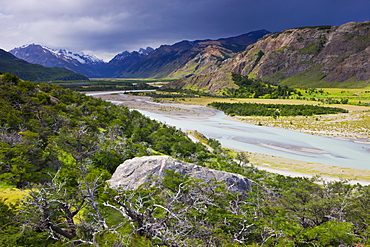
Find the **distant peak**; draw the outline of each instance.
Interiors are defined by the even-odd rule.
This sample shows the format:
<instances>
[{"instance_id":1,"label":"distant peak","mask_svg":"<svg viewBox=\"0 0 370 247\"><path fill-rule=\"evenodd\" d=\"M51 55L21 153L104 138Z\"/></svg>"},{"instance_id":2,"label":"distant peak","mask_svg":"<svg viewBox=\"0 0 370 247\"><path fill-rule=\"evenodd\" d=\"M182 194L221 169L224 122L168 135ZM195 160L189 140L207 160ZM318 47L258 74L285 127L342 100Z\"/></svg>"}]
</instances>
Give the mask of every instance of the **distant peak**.
<instances>
[{"instance_id":1,"label":"distant peak","mask_svg":"<svg viewBox=\"0 0 370 247\"><path fill-rule=\"evenodd\" d=\"M83 52L76 53L62 48L58 49L53 49L46 46L34 43L30 44L24 45L23 46L15 48L11 51L15 53L16 53L21 50L37 49L43 49L45 53L47 51L53 54L54 56L59 57L63 57L70 60L72 59L77 61L82 64L89 63L87 64L96 63L104 63L103 60L102 60L98 58L93 55L86 54Z\"/></svg>"},{"instance_id":2,"label":"distant peak","mask_svg":"<svg viewBox=\"0 0 370 247\"><path fill-rule=\"evenodd\" d=\"M141 54L146 55L147 55L153 51L155 50L151 47L146 47L148 48L143 49L145 48L140 48L138 52Z\"/></svg>"},{"instance_id":3,"label":"distant peak","mask_svg":"<svg viewBox=\"0 0 370 247\"><path fill-rule=\"evenodd\" d=\"M155 50L151 47L146 47L148 48L141 48L137 51L131 51L133 52L125 51L124 51L116 55L111 61L119 61L131 56L141 56L143 57L149 55L149 53L153 52Z\"/></svg>"}]
</instances>

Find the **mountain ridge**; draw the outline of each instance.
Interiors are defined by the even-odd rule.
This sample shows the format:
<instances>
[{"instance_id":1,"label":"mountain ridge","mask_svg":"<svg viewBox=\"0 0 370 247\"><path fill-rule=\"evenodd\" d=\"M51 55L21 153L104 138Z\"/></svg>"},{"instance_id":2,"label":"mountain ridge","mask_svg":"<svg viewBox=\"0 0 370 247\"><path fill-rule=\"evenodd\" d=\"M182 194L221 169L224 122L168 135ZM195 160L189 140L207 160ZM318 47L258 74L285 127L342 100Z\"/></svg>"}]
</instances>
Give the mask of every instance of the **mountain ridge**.
<instances>
[{"instance_id":1,"label":"mountain ridge","mask_svg":"<svg viewBox=\"0 0 370 247\"><path fill-rule=\"evenodd\" d=\"M219 62L233 56L237 53L244 50L248 45L255 42L264 35L270 32L264 30L259 30L232 37L226 38L198 40L191 41L185 40L169 45L162 45L156 49L149 47L140 49L132 52L124 51L118 54L107 63L97 59L93 62L88 60L88 55L84 54L82 55L61 49L55 50L39 45L33 44L15 48L9 51L14 55L31 63L34 63L49 67L64 67L78 73L91 77L150 77L160 78L161 77L167 77L176 79L196 73L201 73L206 68L210 67L210 65L203 66L204 63L197 65L195 70L191 69L197 61L192 61L193 59L212 62L214 66L218 66Z\"/></svg>"},{"instance_id":2,"label":"mountain ridge","mask_svg":"<svg viewBox=\"0 0 370 247\"><path fill-rule=\"evenodd\" d=\"M237 53L244 50L249 45L255 42L269 32L263 29L232 37L215 40L205 39L207 40L198 40L192 41L184 40L171 45L163 45L153 51L146 57L130 67L118 77L149 77L160 78L167 77L177 79L201 72L209 67L215 66L219 66L220 62L235 55ZM208 64L204 66L198 62L205 59L210 62L212 61L212 65Z\"/></svg>"},{"instance_id":3,"label":"mountain ridge","mask_svg":"<svg viewBox=\"0 0 370 247\"><path fill-rule=\"evenodd\" d=\"M168 87L179 88L195 88L214 93L220 93L224 87L239 88L232 82L231 73L235 73L273 83L297 87L363 87L370 84L370 64L368 58L370 54L370 21L358 23L354 22L347 23L340 26L327 26L305 27L288 29L278 33L268 34L242 52L227 61L218 69L206 74L200 74L176 81L168 85Z\"/></svg>"}]
</instances>

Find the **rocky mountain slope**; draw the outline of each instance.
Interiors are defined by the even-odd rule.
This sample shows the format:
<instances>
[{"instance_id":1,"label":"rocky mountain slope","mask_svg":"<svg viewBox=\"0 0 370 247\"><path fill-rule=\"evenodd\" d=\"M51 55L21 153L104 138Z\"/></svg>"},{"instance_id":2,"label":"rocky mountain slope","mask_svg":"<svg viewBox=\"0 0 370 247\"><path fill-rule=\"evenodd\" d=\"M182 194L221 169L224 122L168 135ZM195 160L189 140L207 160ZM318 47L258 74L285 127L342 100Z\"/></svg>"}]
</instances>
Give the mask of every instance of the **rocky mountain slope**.
<instances>
[{"instance_id":1,"label":"rocky mountain slope","mask_svg":"<svg viewBox=\"0 0 370 247\"><path fill-rule=\"evenodd\" d=\"M268 35L251 45L243 52L224 62L221 68L211 73L203 75L198 75L178 81L170 86L179 88L188 87L204 88L211 92L218 92L224 87L237 87L231 80L231 72L237 73L270 82L293 86L330 87L362 87L370 84L370 22L356 23L352 22L339 26L330 26L308 27L289 29L281 32Z\"/></svg>"},{"instance_id":2,"label":"rocky mountain slope","mask_svg":"<svg viewBox=\"0 0 370 247\"><path fill-rule=\"evenodd\" d=\"M20 78L24 80L33 81L38 81L61 80L88 80L87 77L80 74L77 74L71 71L64 68L49 68L41 65L29 63L12 55L12 54L0 49L0 72L4 73L8 72L16 75Z\"/></svg>"},{"instance_id":3,"label":"rocky mountain slope","mask_svg":"<svg viewBox=\"0 0 370 247\"><path fill-rule=\"evenodd\" d=\"M199 179L208 182L212 180L224 182L231 192L241 193L245 193L250 189L253 182L242 175L216 170L177 160L169 156L145 156L143 157L137 157L126 161L117 168L112 177L108 182L114 187L121 187L124 189L136 189L141 185L145 183L153 183L155 178L163 178L165 170L171 170L177 173Z\"/></svg>"},{"instance_id":4,"label":"rocky mountain slope","mask_svg":"<svg viewBox=\"0 0 370 247\"><path fill-rule=\"evenodd\" d=\"M104 61L99 59L92 55L81 54L68 51L64 49L56 50L51 49L47 47L35 44L31 44L16 48L9 51L13 55L30 63L42 65L48 67L56 67L65 68L77 73L83 74L89 77L102 77L101 71L105 65Z\"/></svg>"}]
</instances>

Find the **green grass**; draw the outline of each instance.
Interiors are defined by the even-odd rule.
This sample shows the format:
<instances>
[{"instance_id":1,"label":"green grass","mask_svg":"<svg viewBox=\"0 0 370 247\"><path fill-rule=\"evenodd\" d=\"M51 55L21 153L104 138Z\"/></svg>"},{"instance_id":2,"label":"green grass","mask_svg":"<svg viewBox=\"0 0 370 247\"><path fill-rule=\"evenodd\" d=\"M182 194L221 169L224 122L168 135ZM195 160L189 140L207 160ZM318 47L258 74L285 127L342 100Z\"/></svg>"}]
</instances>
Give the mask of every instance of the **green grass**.
<instances>
[{"instance_id":1,"label":"green grass","mask_svg":"<svg viewBox=\"0 0 370 247\"><path fill-rule=\"evenodd\" d=\"M273 51L274 52L284 52L287 48L288 50L292 50L295 48L292 47L284 46L280 48Z\"/></svg>"},{"instance_id":2,"label":"green grass","mask_svg":"<svg viewBox=\"0 0 370 247\"><path fill-rule=\"evenodd\" d=\"M301 89L298 90L304 98L309 99L321 100L330 99L339 101L348 100L348 104L353 105L359 105L370 106L370 87L365 88L358 88L354 89L344 88L333 88Z\"/></svg>"},{"instance_id":3,"label":"green grass","mask_svg":"<svg viewBox=\"0 0 370 247\"><path fill-rule=\"evenodd\" d=\"M321 87L325 85L321 80L325 75L320 71L319 67L311 67L310 71L302 74L294 75L286 79L283 79L280 83L281 85L285 85L291 87L298 87L296 88L303 87L308 87L306 86L313 87L319 87L321 84ZM279 72L283 72L281 71L280 71L270 76L273 79L279 76Z\"/></svg>"},{"instance_id":4,"label":"green grass","mask_svg":"<svg viewBox=\"0 0 370 247\"><path fill-rule=\"evenodd\" d=\"M313 44L308 45L300 50L299 49L298 54L316 54L320 52L322 50L324 43L323 41L318 41L320 42L311 43Z\"/></svg>"},{"instance_id":5,"label":"green grass","mask_svg":"<svg viewBox=\"0 0 370 247\"><path fill-rule=\"evenodd\" d=\"M352 89L368 87L370 81L360 81L353 77L347 80L342 82L334 81L325 81L326 75L321 72L319 67L311 67L309 71L305 73L291 76L291 77L284 79L280 75L284 70L279 71L272 75L262 79L267 80L273 80L271 81L277 80L281 82L279 84L297 88L303 87L328 88L352 88Z\"/></svg>"}]
</instances>

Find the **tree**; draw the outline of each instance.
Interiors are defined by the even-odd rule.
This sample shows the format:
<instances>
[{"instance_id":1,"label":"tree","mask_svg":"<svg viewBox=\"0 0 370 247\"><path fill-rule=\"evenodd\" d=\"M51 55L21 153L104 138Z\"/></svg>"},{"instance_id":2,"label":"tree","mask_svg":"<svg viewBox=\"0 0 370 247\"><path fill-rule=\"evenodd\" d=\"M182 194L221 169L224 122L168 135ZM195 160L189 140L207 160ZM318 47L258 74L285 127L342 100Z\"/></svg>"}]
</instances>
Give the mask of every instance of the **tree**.
<instances>
[{"instance_id":1,"label":"tree","mask_svg":"<svg viewBox=\"0 0 370 247\"><path fill-rule=\"evenodd\" d=\"M248 163L249 163L248 156L246 152L237 152L236 159L237 160L239 161L239 165L242 166L243 166Z\"/></svg>"},{"instance_id":2,"label":"tree","mask_svg":"<svg viewBox=\"0 0 370 247\"><path fill-rule=\"evenodd\" d=\"M17 84L20 80L16 75L12 74L7 72L8 73L6 73L2 76L2 80L5 82L11 82L15 84Z\"/></svg>"},{"instance_id":3,"label":"tree","mask_svg":"<svg viewBox=\"0 0 370 247\"><path fill-rule=\"evenodd\" d=\"M161 181L156 181L155 187L151 187L144 185L139 189L132 191L124 191L116 188L115 195L111 196L112 201L104 204L114 209L134 224L133 231L142 237L144 237L151 241L156 245L175 246L219 246L230 245L230 246L254 242L250 240L258 239L258 234L252 222L256 220L249 214L251 210L245 210L248 206L239 194L228 192L224 183L212 182L206 183L203 181L181 175L167 170L165 176Z\"/></svg>"},{"instance_id":4,"label":"tree","mask_svg":"<svg viewBox=\"0 0 370 247\"><path fill-rule=\"evenodd\" d=\"M30 230L36 230L48 233L49 237L56 240L64 242L71 242L76 245L83 243L96 244L95 236L108 228L98 203L98 193L99 188L104 187L104 182L107 178L108 173L94 172L86 173L86 170L81 169L79 174L75 177L78 186L72 187L68 179L58 172L52 179L50 183L45 184L41 187L35 188L31 191L22 208L22 212L21 216L26 220L24 224Z\"/></svg>"},{"instance_id":5,"label":"tree","mask_svg":"<svg viewBox=\"0 0 370 247\"><path fill-rule=\"evenodd\" d=\"M282 230L286 236L292 239L295 245L300 245L307 246L311 245L326 246L338 246L342 244L351 244L359 240L354 233L353 224L346 222L346 217L351 198L356 188L343 182L324 182L319 185L320 179L316 177L311 179L303 178L295 179L295 183L281 193L281 199L277 199L275 203L276 207L272 214L276 213L283 218L277 218L276 224L284 225ZM287 218L290 225L286 225L279 223L286 221Z\"/></svg>"}]
</instances>

